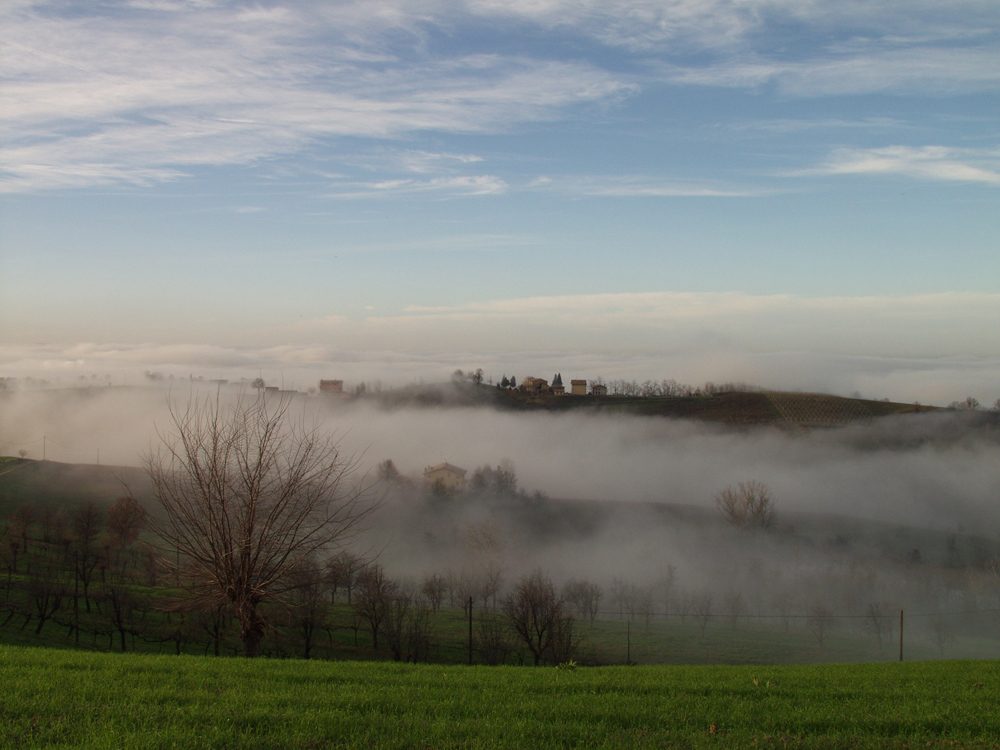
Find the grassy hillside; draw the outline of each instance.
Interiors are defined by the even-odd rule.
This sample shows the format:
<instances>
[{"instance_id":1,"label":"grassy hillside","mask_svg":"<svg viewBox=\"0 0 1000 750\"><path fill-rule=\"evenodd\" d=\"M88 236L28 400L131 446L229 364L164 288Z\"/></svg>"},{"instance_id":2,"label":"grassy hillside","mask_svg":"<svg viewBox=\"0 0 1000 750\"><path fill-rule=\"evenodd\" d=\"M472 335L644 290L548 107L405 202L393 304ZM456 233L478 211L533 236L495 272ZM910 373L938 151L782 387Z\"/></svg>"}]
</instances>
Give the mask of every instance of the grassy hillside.
<instances>
[{"instance_id":1,"label":"grassy hillside","mask_svg":"<svg viewBox=\"0 0 1000 750\"><path fill-rule=\"evenodd\" d=\"M88 464L72 464L49 461L2 457L0 461L0 518L4 518L13 509L22 504L33 504L40 511L46 508L54 509L61 506L68 511L87 502L93 502L103 507L124 493L125 483L135 491L144 491L146 484L145 476L138 468L103 466Z\"/></svg>"},{"instance_id":2,"label":"grassy hillside","mask_svg":"<svg viewBox=\"0 0 1000 750\"><path fill-rule=\"evenodd\" d=\"M738 425L772 425L802 427L819 427L836 426L884 416L932 411L935 407L892 402L849 398L820 394L773 392L727 392L710 396L638 397L611 396L596 398L589 396L529 396L516 392L498 392L497 403L501 408L520 410L565 411L584 409L639 415L701 420Z\"/></svg>"},{"instance_id":3,"label":"grassy hillside","mask_svg":"<svg viewBox=\"0 0 1000 750\"><path fill-rule=\"evenodd\" d=\"M0 647L0 691L3 695L0 747L170 748L533 748L772 747L821 748L1000 747L1000 717L994 705L1000 686L1000 666L995 661L807 667L637 667L534 669L221 659L133 655L106 655Z\"/></svg>"}]
</instances>

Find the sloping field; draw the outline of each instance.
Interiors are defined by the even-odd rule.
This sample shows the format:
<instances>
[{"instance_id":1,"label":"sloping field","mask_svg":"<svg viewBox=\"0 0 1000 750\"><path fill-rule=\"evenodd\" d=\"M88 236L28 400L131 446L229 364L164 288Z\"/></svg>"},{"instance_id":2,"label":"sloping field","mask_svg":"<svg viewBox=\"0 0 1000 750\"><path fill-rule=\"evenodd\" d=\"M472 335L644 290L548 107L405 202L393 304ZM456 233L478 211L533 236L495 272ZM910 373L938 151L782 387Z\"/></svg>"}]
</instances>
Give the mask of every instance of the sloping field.
<instances>
[{"instance_id":1,"label":"sloping field","mask_svg":"<svg viewBox=\"0 0 1000 750\"><path fill-rule=\"evenodd\" d=\"M141 470L129 467L99 466L90 464L75 464L4 457L0 466L0 518L5 517L10 510L23 503L33 503L41 507L50 506L54 508L60 505L71 511L85 502L94 502L102 508L126 492L126 487L141 494L146 489L147 481Z\"/></svg>"},{"instance_id":2,"label":"sloping field","mask_svg":"<svg viewBox=\"0 0 1000 750\"><path fill-rule=\"evenodd\" d=\"M647 748L758 747L833 748L1000 747L1000 713L995 710L1000 688L1000 666L995 661L796 667L696 667L506 668L315 662L98 654L0 647L0 747L148 748Z\"/></svg>"},{"instance_id":3,"label":"sloping field","mask_svg":"<svg viewBox=\"0 0 1000 750\"><path fill-rule=\"evenodd\" d=\"M766 395L785 422L802 426L828 426L844 424L856 421L868 420L874 416L873 411L865 401L820 394L791 393L771 392Z\"/></svg>"},{"instance_id":4,"label":"sloping field","mask_svg":"<svg viewBox=\"0 0 1000 750\"><path fill-rule=\"evenodd\" d=\"M887 415L930 411L936 408L895 402L876 401L817 394L785 392L729 392L706 396L678 397L635 397L611 396L596 398L589 396L555 396L527 397L521 394L504 392L497 396L498 407L515 410L542 410L559 412L582 409L650 416L700 420L738 425L788 425L806 427L836 426Z\"/></svg>"},{"instance_id":5,"label":"sloping field","mask_svg":"<svg viewBox=\"0 0 1000 750\"><path fill-rule=\"evenodd\" d=\"M910 413L933 410L933 407L882 401L875 401L841 397L824 394L769 392L764 394L779 415L782 422L803 427L815 427L836 426L893 414Z\"/></svg>"}]
</instances>

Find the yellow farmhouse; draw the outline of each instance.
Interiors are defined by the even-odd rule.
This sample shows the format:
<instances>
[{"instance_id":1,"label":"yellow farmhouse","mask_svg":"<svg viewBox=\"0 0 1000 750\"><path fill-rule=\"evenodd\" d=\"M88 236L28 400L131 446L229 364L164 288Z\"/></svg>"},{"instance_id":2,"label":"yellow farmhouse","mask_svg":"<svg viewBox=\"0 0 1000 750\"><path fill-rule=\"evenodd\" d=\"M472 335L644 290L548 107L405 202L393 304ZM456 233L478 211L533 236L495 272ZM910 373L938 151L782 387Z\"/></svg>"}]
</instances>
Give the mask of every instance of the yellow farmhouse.
<instances>
[{"instance_id":1,"label":"yellow farmhouse","mask_svg":"<svg viewBox=\"0 0 1000 750\"><path fill-rule=\"evenodd\" d=\"M449 492L461 492L464 488L466 470L446 462L424 468L423 479L428 489L439 487Z\"/></svg>"}]
</instances>

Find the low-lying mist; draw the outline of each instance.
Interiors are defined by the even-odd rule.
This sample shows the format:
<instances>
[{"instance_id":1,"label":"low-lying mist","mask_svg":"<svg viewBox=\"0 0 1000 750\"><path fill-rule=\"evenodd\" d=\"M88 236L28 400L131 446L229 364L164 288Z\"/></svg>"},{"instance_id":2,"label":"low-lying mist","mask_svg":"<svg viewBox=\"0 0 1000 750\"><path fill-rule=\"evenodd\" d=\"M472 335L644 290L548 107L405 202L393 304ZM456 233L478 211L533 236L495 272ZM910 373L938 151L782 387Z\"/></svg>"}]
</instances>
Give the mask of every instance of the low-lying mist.
<instances>
[{"instance_id":1,"label":"low-lying mist","mask_svg":"<svg viewBox=\"0 0 1000 750\"><path fill-rule=\"evenodd\" d=\"M835 429L791 431L770 427L737 430L718 425L601 413L518 413L468 407L381 409L369 403L296 395L289 413L336 436L342 451L384 498L365 535L353 541L355 553L377 558L394 575L414 583L434 572L476 576L493 569L507 585L538 566L560 583L586 577L605 588L604 609L622 608L626 588L636 597L655 597L657 611L693 612L699 601L712 597L717 615L730 605L745 614L779 615L825 602L832 612L861 618L872 604L889 611L905 605L929 612L1000 607L1000 579L996 563L1000 540L1000 426L994 414L945 412L890 417ZM45 458L76 463L103 463L133 466L172 429L167 402L183 405L191 395L143 389L93 391L27 391L0 396L0 443L7 456L25 448L29 458ZM521 495L467 494L439 497L421 490L418 478L426 466L446 461L471 471L484 464L513 463ZM751 478L768 485L779 513L776 529L751 533L726 526L715 510L713 497L723 488ZM390 458L404 477L401 483L376 482L376 464Z\"/></svg>"},{"instance_id":2,"label":"low-lying mist","mask_svg":"<svg viewBox=\"0 0 1000 750\"><path fill-rule=\"evenodd\" d=\"M884 418L847 427L794 432L775 428L741 429L689 421L614 415L599 412L549 413L504 412L488 408L453 407L380 409L369 403L297 395L291 402L290 414L337 436L343 455L356 458L362 474L389 457L404 474L419 475L425 467L445 460L467 469L508 459L514 463L523 488L557 498L679 504L712 507L712 497L726 485L752 478L770 485L780 511L837 514L953 531L972 530L989 535L1000 534L1000 426L995 415L951 412ZM11 456L23 449L30 457L74 463L97 463L133 466L171 430L168 402L183 406L190 397L212 398L210 391L174 393L152 389L97 389L89 391L25 391L0 395L0 451Z\"/></svg>"}]
</instances>

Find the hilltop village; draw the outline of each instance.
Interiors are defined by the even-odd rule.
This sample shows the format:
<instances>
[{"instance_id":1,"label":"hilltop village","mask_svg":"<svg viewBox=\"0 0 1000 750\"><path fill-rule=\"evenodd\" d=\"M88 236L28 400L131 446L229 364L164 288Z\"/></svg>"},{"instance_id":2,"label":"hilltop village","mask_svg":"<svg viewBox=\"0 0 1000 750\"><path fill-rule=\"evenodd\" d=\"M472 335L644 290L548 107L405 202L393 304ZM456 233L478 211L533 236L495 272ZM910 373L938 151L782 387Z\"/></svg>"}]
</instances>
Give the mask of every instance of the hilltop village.
<instances>
[{"instance_id":1,"label":"hilltop village","mask_svg":"<svg viewBox=\"0 0 1000 750\"><path fill-rule=\"evenodd\" d=\"M583 379L571 379L569 392L565 389L561 373L557 373L550 382L542 377L526 376L519 385L514 377L507 378L506 373L495 386L497 390L518 392L525 395L536 396L562 396L566 395L583 396L608 396L608 387L601 378L590 381ZM344 380L320 380L319 392L326 395L337 396L363 395L367 389L363 382L352 392L344 389ZM493 386L492 379L484 382L484 377L481 369L467 374L458 369L452 376L452 383L456 385Z\"/></svg>"}]
</instances>

